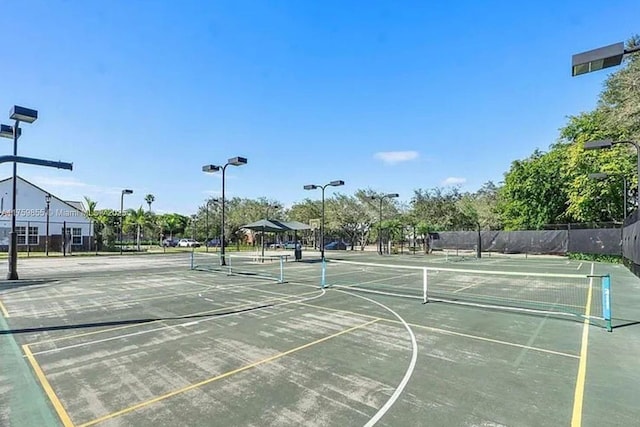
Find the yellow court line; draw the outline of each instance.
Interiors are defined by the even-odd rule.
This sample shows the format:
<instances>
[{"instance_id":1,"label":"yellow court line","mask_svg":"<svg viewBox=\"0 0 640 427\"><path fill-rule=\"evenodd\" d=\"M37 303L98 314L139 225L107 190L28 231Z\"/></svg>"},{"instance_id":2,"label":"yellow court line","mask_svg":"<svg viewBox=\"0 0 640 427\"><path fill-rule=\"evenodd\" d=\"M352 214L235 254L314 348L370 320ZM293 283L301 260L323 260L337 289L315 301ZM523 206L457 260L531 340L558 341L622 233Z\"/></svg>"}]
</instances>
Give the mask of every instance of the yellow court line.
<instances>
[{"instance_id":1,"label":"yellow court line","mask_svg":"<svg viewBox=\"0 0 640 427\"><path fill-rule=\"evenodd\" d=\"M593 286L592 288L593 276L590 279L590 284L587 296L587 301L585 307L585 317L582 335L582 341L580 354L580 358L574 396L574 402L571 427L580 427L582 424L582 417L586 374L588 347L589 328L589 317L591 309L591 305ZM594 265L592 262L591 269L591 276L594 272Z\"/></svg>"},{"instance_id":2,"label":"yellow court line","mask_svg":"<svg viewBox=\"0 0 640 427\"><path fill-rule=\"evenodd\" d=\"M377 322L382 319L377 318L363 324L355 326L325 337L289 350L252 363L236 369L202 381L165 394L112 413L83 424L77 427L88 427L125 414L149 405L174 396L200 387L213 382L275 360L334 338L365 327Z\"/></svg>"},{"instance_id":3,"label":"yellow court line","mask_svg":"<svg viewBox=\"0 0 640 427\"><path fill-rule=\"evenodd\" d=\"M103 329L95 331L69 335L56 338L37 341L28 344L34 346L49 343L99 334L101 333L110 332L157 323L159 322L166 321L166 319L160 319L147 322ZM258 301L244 303L228 307L223 307L216 309L199 312L178 316L170 320L186 319L192 316L211 314L222 311L238 309L260 303L261 304L273 301L284 300L289 298L299 297L319 292L317 290L296 295L268 298Z\"/></svg>"},{"instance_id":4,"label":"yellow court line","mask_svg":"<svg viewBox=\"0 0 640 427\"><path fill-rule=\"evenodd\" d=\"M0 299L0 312L2 313L3 317L7 318L10 317L8 311Z\"/></svg>"},{"instance_id":5,"label":"yellow court line","mask_svg":"<svg viewBox=\"0 0 640 427\"><path fill-rule=\"evenodd\" d=\"M51 386L38 363L26 343L22 348L34 371L44 390L56 411L64 427L73 427L74 425L71 420L64 407L53 390Z\"/></svg>"}]
</instances>

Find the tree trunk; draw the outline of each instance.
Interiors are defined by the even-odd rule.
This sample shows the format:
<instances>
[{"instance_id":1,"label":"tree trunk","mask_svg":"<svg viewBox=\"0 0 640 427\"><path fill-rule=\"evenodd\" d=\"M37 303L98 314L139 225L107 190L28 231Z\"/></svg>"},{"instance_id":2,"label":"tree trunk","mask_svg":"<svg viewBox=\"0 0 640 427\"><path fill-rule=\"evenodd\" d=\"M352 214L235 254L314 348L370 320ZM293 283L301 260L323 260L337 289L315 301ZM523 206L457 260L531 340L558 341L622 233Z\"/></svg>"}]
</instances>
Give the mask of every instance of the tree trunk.
<instances>
[{"instance_id":1,"label":"tree trunk","mask_svg":"<svg viewBox=\"0 0 640 427\"><path fill-rule=\"evenodd\" d=\"M137 250L139 253L141 249L140 244L140 233L141 229L140 225L137 225L137 233L136 240L137 246Z\"/></svg>"}]
</instances>

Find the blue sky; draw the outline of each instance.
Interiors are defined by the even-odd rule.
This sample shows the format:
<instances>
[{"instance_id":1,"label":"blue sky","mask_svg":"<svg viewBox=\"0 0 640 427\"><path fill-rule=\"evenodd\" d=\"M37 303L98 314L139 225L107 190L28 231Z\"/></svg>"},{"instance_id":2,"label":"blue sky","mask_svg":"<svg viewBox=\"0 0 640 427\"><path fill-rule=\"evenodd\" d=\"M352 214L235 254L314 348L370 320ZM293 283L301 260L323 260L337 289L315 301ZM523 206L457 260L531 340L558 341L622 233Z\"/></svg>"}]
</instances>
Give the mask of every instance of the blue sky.
<instances>
[{"instance_id":1,"label":"blue sky","mask_svg":"<svg viewBox=\"0 0 640 427\"><path fill-rule=\"evenodd\" d=\"M489 179L499 183L513 160L527 157L536 147L546 151L568 116L593 108L607 72L570 77L571 54L624 40L639 32L640 1L462 1L451 2L301 1L77 1L29 0L13 3L0 29L3 51L0 121L8 123L8 110L15 104L38 109L40 116L36 123L24 126L18 154L33 157L74 162L73 172L21 165L18 174L63 198L79 200L86 195L98 201L98 208L119 208L120 189L131 188L136 192L125 199L127 207L139 207L146 192L155 194L154 210L192 214L208 195L220 195L220 176L202 174L201 165L222 163L237 155L248 157L248 166L227 169L227 196L267 197L288 205L316 194L303 191L302 185L345 179L344 194L363 188L399 193L407 201L415 189L457 184L465 191L474 191ZM10 176L10 164L0 166L0 177ZM12 150L10 140L5 140L7 154Z\"/></svg>"}]
</instances>

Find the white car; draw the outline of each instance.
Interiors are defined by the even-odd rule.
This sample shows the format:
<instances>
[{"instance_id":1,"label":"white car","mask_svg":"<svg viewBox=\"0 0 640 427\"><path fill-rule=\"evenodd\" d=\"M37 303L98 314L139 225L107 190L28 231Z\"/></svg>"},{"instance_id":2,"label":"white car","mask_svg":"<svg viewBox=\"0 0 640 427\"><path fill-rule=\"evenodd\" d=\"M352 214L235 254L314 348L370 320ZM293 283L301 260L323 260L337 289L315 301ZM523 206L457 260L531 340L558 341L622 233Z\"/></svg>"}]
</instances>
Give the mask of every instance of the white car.
<instances>
[{"instance_id":1,"label":"white car","mask_svg":"<svg viewBox=\"0 0 640 427\"><path fill-rule=\"evenodd\" d=\"M200 243L193 239L180 239L177 244L178 247L200 247Z\"/></svg>"}]
</instances>

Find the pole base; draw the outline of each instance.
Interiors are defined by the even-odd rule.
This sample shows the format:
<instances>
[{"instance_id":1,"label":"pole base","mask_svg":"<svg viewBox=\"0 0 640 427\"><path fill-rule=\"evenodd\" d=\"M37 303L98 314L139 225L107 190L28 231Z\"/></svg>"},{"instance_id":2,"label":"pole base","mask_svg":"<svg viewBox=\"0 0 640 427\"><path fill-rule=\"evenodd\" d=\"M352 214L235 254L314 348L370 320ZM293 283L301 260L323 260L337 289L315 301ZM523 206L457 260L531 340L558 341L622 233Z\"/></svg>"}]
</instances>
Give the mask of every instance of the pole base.
<instances>
[{"instance_id":1,"label":"pole base","mask_svg":"<svg viewBox=\"0 0 640 427\"><path fill-rule=\"evenodd\" d=\"M9 280L19 280L19 278L17 272L13 271L14 272L8 272L6 279Z\"/></svg>"}]
</instances>

